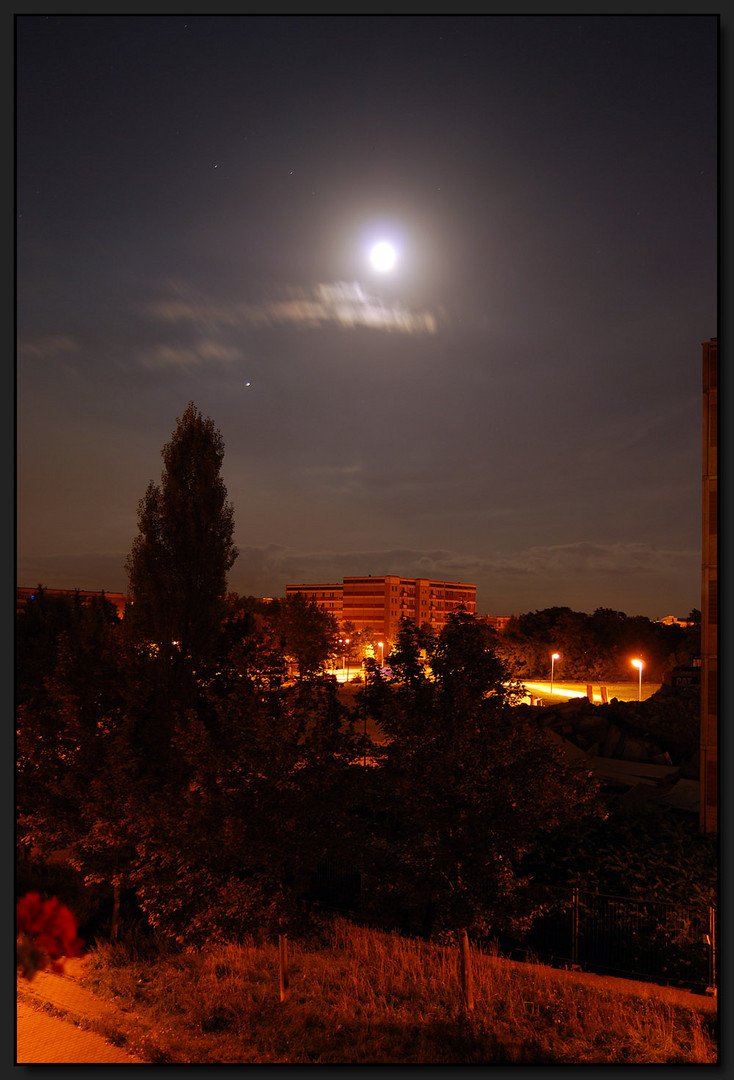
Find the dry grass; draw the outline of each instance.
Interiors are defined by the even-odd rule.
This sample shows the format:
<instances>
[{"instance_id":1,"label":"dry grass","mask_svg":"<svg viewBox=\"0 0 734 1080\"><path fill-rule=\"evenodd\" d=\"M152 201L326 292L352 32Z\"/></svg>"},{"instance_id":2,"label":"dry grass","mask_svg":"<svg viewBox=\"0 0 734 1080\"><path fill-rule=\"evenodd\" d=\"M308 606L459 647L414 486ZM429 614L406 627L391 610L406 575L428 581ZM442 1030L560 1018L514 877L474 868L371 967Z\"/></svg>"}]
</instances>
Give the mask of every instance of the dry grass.
<instances>
[{"instance_id":1,"label":"dry grass","mask_svg":"<svg viewBox=\"0 0 734 1080\"><path fill-rule=\"evenodd\" d=\"M280 1002L278 944L232 944L196 954L161 955L151 962L122 947L102 946L88 958L89 983L124 1008L115 1038L147 1061L183 1063L716 1063L716 1035L703 1010L668 1002L652 994L636 994L605 986L585 985L539 965L520 965L472 950L474 1009L467 1012L461 992L458 948L430 945L358 928L338 919L333 925L331 941L321 947L289 941L290 996Z\"/></svg>"}]
</instances>

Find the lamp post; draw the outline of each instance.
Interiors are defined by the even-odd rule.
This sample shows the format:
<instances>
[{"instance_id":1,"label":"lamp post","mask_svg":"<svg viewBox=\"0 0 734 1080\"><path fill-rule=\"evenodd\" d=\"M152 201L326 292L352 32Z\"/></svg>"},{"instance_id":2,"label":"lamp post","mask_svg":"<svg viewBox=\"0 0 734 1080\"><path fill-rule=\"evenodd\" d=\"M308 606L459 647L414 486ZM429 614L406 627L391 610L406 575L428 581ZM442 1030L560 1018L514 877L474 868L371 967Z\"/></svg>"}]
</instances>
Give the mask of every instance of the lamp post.
<instances>
[{"instance_id":1,"label":"lamp post","mask_svg":"<svg viewBox=\"0 0 734 1080\"><path fill-rule=\"evenodd\" d=\"M349 653L348 648L350 643L350 639L348 637L345 641L346 650L345 648L346 668L346 682L349 683Z\"/></svg>"},{"instance_id":2,"label":"lamp post","mask_svg":"<svg viewBox=\"0 0 734 1080\"><path fill-rule=\"evenodd\" d=\"M384 646L382 641L377 643L381 651L381 662L380 664L381 670L384 666Z\"/></svg>"},{"instance_id":3,"label":"lamp post","mask_svg":"<svg viewBox=\"0 0 734 1080\"><path fill-rule=\"evenodd\" d=\"M351 639L347 638L345 639L339 639L339 645L342 646L342 669L343 671L346 665L347 649ZM347 682L348 680L348 668L347 670Z\"/></svg>"},{"instance_id":4,"label":"lamp post","mask_svg":"<svg viewBox=\"0 0 734 1080\"><path fill-rule=\"evenodd\" d=\"M554 671L554 665L556 660L560 658L560 654L553 652L551 660L551 673L550 690L550 694L553 695Z\"/></svg>"},{"instance_id":5,"label":"lamp post","mask_svg":"<svg viewBox=\"0 0 734 1080\"><path fill-rule=\"evenodd\" d=\"M367 694L368 666L366 661L363 657L364 677L363 710L364 710L364 740L363 763L363 767L366 768L367 731Z\"/></svg>"},{"instance_id":6,"label":"lamp post","mask_svg":"<svg viewBox=\"0 0 734 1080\"><path fill-rule=\"evenodd\" d=\"M642 659L633 659L631 662L633 666L637 668L639 673L638 692L638 701L641 701L641 692L642 672L644 665Z\"/></svg>"}]
</instances>

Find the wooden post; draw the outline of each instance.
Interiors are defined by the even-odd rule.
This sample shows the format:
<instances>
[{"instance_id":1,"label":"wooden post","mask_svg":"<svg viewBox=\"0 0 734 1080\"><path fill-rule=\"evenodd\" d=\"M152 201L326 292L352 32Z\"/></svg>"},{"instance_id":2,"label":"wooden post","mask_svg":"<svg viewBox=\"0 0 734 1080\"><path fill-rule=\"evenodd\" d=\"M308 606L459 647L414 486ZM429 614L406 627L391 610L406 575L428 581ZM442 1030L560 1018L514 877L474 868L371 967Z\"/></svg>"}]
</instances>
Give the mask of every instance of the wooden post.
<instances>
[{"instance_id":1,"label":"wooden post","mask_svg":"<svg viewBox=\"0 0 734 1080\"><path fill-rule=\"evenodd\" d=\"M586 689L586 695L589 702L593 703L594 698L593 691L593 684L587 684Z\"/></svg>"},{"instance_id":2,"label":"wooden post","mask_svg":"<svg viewBox=\"0 0 734 1080\"><path fill-rule=\"evenodd\" d=\"M707 988L706 993L711 996L717 996L716 943L716 915L714 907L709 905L709 933L708 937L709 951L709 985Z\"/></svg>"},{"instance_id":3,"label":"wooden post","mask_svg":"<svg viewBox=\"0 0 734 1080\"><path fill-rule=\"evenodd\" d=\"M468 936L465 929L462 934L460 953L461 963L461 975L462 991L465 1005L468 1011L472 1011L474 1007L473 986Z\"/></svg>"},{"instance_id":4,"label":"wooden post","mask_svg":"<svg viewBox=\"0 0 734 1080\"><path fill-rule=\"evenodd\" d=\"M117 941L119 924L120 898L120 884L118 878L113 881L113 908L110 931L110 942L113 943Z\"/></svg>"},{"instance_id":5,"label":"wooden post","mask_svg":"<svg viewBox=\"0 0 734 1080\"><path fill-rule=\"evenodd\" d=\"M287 935L279 935L279 965L280 987L280 998L281 1002L286 1001L289 995L289 981L287 951Z\"/></svg>"},{"instance_id":6,"label":"wooden post","mask_svg":"<svg viewBox=\"0 0 734 1080\"><path fill-rule=\"evenodd\" d=\"M602 685L600 688L601 701L605 704L608 703L608 695L606 686Z\"/></svg>"}]
</instances>

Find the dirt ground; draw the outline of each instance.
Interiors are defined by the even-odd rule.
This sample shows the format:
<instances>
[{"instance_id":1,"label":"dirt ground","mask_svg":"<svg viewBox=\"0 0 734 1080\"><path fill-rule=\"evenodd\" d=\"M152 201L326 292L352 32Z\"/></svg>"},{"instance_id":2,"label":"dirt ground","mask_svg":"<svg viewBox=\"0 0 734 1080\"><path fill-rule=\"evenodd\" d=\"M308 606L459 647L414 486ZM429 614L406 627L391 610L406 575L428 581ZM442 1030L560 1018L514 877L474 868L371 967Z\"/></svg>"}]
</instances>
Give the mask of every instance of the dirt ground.
<instances>
[{"instance_id":1,"label":"dirt ground","mask_svg":"<svg viewBox=\"0 0 734 1080\"><path fill-rule=\"evenodd\" d=\"M66 961L64 975L41 971L30 981L17 977L16 1065L71 1063L77 1064L143 1063L141 1059L112 1044L100 1034L79 1024L115 1016L115 1008L81 985L84 974L84 959Z\"/></svg>"}]
</instances>

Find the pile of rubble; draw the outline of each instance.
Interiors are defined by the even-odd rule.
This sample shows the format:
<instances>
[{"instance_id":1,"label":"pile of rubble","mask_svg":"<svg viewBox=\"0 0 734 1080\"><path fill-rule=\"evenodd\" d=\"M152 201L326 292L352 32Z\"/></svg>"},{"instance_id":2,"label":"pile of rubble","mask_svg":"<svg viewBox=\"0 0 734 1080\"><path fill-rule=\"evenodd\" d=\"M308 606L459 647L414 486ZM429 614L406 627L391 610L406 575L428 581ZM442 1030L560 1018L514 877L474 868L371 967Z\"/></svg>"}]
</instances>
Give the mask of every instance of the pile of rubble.
<instances>
[{"instance_id":1,"label":"pile of rubble","mask_svg":"<svg viewBox=\"0 0 734 1080\"><path fill-rule=\"evenodd\" d=\"M569 760L587 760L590 768L609 791L617 793L627 802L657 798L680 808L698 812L698 792L700 693L697 687L673 688L664 684L658 692L643 702L624 702L614 698L606 704L594 704L587 697L575 698L561 704L552 704L541 709L530 706L518 706L560 743Z\"/></svg>"}]
</instances>

